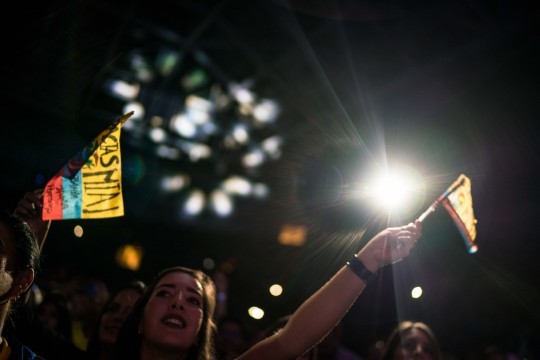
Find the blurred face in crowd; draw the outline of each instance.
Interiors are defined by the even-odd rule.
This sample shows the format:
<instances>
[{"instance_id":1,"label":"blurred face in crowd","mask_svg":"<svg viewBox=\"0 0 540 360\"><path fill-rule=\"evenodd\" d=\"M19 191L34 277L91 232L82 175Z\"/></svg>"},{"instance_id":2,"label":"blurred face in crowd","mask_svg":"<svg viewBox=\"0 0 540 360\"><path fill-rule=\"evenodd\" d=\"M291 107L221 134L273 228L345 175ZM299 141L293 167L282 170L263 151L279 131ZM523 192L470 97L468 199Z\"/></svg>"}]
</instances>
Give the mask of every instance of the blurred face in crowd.
<instances>
[{"instance_id":1,"label":"blurred face in crowd","mask_svg":"<svg viewBox=\"0 0 540 360\"><path fill-rule=\"evenodd\" d=\"M119 291L111 302L105 308L99 324L99 339L102 344L111 345L115 345L119 331L133 305L141 296L140 292L133 289L125 289Z\"/></svg>"},{"instance_id":2,"label":"blurred face in crowd","mask_svg":"<svg viewBox=\"0 0 540 360\"><path fill-rule=\"evenodd\" d=\"M402 339L400 345L395 349L393 359L396 360L403 360L414 359L431 360L435 358L435 347L432 343L430 337L423 331L417 328L413 328L402 335Z\"/></svg>"},{"instance_id":3,"label":"blurred face in crowd","mask_svg":"<svg viewBox=\"0 0 540 360\"><path fill-rule=\"evenodd\" d=\"M56 331L59 323L59 309L53 302L47 302L42 304L39 314L38 314L42 322L49 328Z\"/></svg>"},{"instance_id":4,"label":"blurred face in crowd","mask_svg":"<svg viewBox=\"0 0 540 360\"><path fill-rule=\"evenodd\" d=\"M106 286L101 280L92 280L88 281L86 280L76 284L73 292L69 296L71 313L74 319L79 320L91 321L95 320L100 313L102 308L107 301L109 294Z\"/></svg>"},{"instance_id":5,"label":"blurred face in crowd","mask_svg":"<svg viewBox=\"0 0 540 360\"><path fill-rule=\"evenodd\" d=\"M203 318L203 288L200 282L191 275L183 272L178 271L166 274L158 283L153 291L145 308L139 330L142 334L142 347L150 349L154 348L186 354L197 341Z\"/></svg>"},{"instance_id":6,"label":"blurred face in crowd","mask_svg":"<svg viewBox=\"0 0 540 360\"><path fill-rule=\"evenodd\" d=\"M247 345L244 336L243 325L236 320L227 319L220 323L217 335L215 340L215 344L218 351L223 359L235 359L245 351Z\"/></svg>"}]
</instances>

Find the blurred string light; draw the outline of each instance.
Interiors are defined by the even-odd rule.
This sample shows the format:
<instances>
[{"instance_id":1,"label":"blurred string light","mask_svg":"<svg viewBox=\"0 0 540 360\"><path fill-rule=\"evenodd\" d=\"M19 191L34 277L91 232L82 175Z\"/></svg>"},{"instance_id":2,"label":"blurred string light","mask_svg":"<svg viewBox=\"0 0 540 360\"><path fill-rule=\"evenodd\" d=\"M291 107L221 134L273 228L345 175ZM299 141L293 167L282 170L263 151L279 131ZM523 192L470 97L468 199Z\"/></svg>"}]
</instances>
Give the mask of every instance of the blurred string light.
<instances>
[{"instance_id":1,"label":"blurred string light","mask_svg":"<svg viewBox=\"0 0 540 360\"><path fill-rule=\"evenodd\" d=\"M161 189L166 192L183 192L185 196L181 206L183 214L191 217L200 215L207 210L219 217L226 217L234 212L235 197L267 198L270 192L268 185L260 180L262 166L281 157L284 137L276 133L276 123L282 110L276 100L258 95L250 83L228 80L206 56L197 56L193 53L182 53L169 44L163 46L142 47L129 51L119 66L112 68L104 84L105 93L111 103L119 108L115 113L134 111L134 116L124 125L123 130L130 145L150 151L156 157L178 162L178 178L164 177L161 182ZM190 172L196 163L198 169Z\"/></svg>"}]
</instances>

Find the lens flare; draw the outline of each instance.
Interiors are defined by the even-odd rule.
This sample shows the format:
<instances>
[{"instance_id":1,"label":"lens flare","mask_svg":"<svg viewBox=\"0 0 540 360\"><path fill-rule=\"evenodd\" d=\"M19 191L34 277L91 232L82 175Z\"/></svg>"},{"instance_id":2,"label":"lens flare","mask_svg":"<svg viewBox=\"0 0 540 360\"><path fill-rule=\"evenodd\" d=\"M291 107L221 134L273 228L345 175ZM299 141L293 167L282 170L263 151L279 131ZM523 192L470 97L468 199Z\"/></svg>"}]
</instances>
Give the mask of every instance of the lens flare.
<instances>
[{"instance_id":1,"label":"lens flare","mask_svg":"<svg viewBox=\"0 0 540 360\"><path fill-rule=\"evenodd\" d=\"M418 210L417 205L422 202L425 195L425 185L420 175L415 171L409 168L403 166L393 170L389 170L374 176L365 189L364 194L374 206L385 210L392 213L407 213Z\"/></svg>"}]
</instances>

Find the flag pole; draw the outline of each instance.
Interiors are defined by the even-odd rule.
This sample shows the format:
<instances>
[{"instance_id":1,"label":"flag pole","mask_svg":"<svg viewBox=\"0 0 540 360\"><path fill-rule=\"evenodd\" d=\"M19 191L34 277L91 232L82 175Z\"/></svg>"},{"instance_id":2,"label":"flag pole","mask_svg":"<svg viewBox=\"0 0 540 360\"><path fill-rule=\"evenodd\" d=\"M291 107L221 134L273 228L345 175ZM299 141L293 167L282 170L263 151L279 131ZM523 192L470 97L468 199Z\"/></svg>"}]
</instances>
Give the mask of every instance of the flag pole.
<instances>
[{"instance_id":1,"label":"flag pole","mask_svg":"<svg viewBox=\"0 0 540 360\"><path fill-rule=\"evenodd\" d=\"M438 198L419 216L418 221L423 222L428 216L434 212L440 203L440 202L446 198L454 191L460 186L461 186L465 179L465 177L462 173L457 180Z\"/></svg>"}]
</instances>

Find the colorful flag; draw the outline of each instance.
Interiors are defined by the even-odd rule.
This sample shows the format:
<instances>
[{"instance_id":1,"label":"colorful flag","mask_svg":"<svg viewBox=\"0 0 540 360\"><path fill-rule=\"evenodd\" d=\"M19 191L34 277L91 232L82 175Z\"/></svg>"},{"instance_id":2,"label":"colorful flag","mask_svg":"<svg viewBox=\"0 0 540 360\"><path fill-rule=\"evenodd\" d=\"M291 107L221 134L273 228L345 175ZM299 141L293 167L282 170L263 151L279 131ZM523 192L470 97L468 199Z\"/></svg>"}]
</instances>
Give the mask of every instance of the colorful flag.
<instances>
[{"instance_id":1,"label":"colorful flag","mask_svg":"<svg viewBox=\"0 0 540 360\"><path fill-rule=\"evenodd\" d=\"M474 215L471 191L471 183L469 178L462 174L449 188L447 196L442 199L442 203L455 223L464 239L470 253L475 253L478 249L475 243L476 235L476 225L477 221Z\"/></svg>"},{"instance_id":2,"label":"colorful flag","mask_svg":"<svg viewBox=\"0 0 540 360\"><path fill-rule=\"evenodd\" d=\"M47 184L44 190L43 205L43 220L55 220L89 218L100 218L115 217L124 215L121 179L121 165L120 142L121 127L134 112L130 112L121 116L67 163L60 170Z\"/></svg>"}]
</instances>

